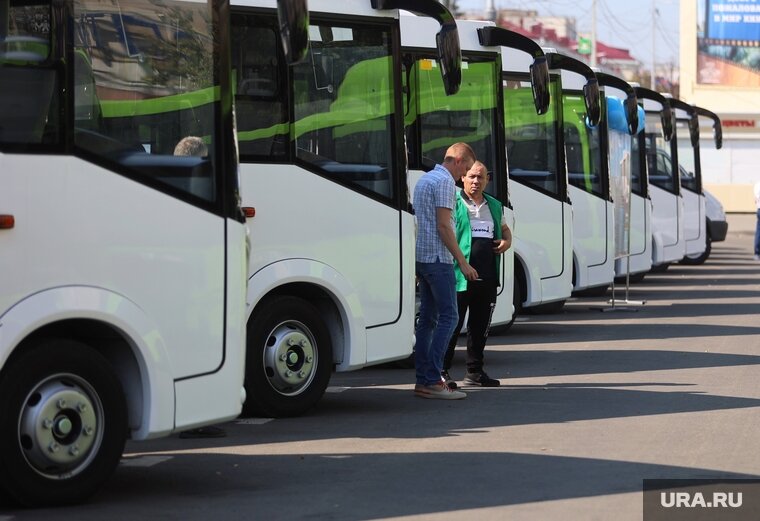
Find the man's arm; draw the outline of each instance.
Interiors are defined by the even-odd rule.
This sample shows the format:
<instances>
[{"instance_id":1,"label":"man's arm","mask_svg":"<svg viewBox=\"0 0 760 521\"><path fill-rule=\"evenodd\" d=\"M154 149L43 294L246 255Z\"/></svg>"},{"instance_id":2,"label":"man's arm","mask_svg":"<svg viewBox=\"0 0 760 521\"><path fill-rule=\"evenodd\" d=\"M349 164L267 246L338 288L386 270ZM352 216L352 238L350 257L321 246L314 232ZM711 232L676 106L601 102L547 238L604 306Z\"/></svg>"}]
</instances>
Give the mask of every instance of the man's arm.
<instances>
[{"instance_id":1,"label":"man's arm","mask_svg":"<svg viewBox=\"0 0 760 521\"><path fill-rule=\"evenodd\" d=\"M495 249L495 253L499 254L503 253L511 247L512 241L512 235L511 231L509 227L506 223L501 223L502 238L499 244Z\"/></svg>"},{"instance_id":2,"label":"man's arm","mask_svg":"<svg viewBox=\"0 0 760 521\"><path fill-rule=\"evenodd\" d=\"M440 237L445 246L451 253L458 264L463 274L467 280L474 280L478 278L478 272L468 264L457 242L451 223L451 217L452 209L441 207L436 207L436 212L437 230Z\"/></svg>"}]
</instances>

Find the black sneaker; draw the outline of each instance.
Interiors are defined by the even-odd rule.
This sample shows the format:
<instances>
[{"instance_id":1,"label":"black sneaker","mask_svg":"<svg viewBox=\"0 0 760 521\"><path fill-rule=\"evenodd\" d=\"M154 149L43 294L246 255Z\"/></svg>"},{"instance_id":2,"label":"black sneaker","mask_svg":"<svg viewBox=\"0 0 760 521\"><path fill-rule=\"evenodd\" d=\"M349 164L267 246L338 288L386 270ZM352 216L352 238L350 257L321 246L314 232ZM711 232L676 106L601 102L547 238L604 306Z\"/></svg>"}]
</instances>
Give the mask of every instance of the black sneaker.
<instances>
[{"instance_id":1,"label":"black sneaker","mask_svg":"<svg viewBox=\"0 0 760 521\"><path fill-rule=\"evenodd\" d=\"M457 384L451 377L448 372L448 371L445 370L441 372L441 376L442 380L449 388L453 390L457 389L458 385Z\"/></svg>"},{"instance_id":2,"label":"black sneaker","mask_svg":"<svg viewBox=\"0 0 760 521\"><path fill-rule=\"evenodd\" d=\"M471 372L466 373L464 380L464 384L470 385L486 387L496 387L500 386L500 381L489 377L485 372L481 371L482 372L470 373Z\"/></svg>"}]
</instances>

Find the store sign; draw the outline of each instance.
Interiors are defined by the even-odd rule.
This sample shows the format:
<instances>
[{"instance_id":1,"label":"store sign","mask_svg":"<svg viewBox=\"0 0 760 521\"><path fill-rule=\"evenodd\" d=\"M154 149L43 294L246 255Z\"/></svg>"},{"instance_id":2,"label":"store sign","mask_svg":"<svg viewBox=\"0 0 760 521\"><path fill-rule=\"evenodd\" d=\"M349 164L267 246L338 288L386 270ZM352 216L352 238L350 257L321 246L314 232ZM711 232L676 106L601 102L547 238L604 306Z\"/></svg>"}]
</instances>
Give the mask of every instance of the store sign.
<instances>
[{"instance_id":1,"label":"store sign","mask_svg":"<svg viewBox=\"0 0 760 521\"><path fill-rule=\"evenodd\" d=\"M756 128L756 120L730 119L722 119L721 123L724 128Z\"/></svg>"}]
</instances>

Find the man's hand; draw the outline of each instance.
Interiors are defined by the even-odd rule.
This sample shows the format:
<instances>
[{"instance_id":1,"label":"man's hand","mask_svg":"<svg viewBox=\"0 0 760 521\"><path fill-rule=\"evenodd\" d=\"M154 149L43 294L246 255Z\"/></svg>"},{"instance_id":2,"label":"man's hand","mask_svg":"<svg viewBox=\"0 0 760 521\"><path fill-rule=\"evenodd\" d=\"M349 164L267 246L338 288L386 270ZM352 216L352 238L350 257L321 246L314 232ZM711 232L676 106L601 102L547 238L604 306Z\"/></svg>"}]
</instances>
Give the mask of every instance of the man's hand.
<instances>
[{"instance_id":1,"label":"man's hand","mask_svg":"<svg viewBox=\"0 0 760 521\"><path fill-rule=\"evenodd\" d=\"M465 262L459 265L460 269L462 273L468 281L473 281L479 278L478 273L469 263Z\"/></svg>"},{"instance_id":2,"label":"man's hand","mask_svg":"<svg viewBox=\"0 0 760 521\"><path fill-rule=\"evenodd\" d=\"M508 250L511 244L509 243L512 241L508 241L503 239L501 240L495 240L494 243L494 247L493 249L496 254L501 254Z\"/></svg>"}]
</instances>

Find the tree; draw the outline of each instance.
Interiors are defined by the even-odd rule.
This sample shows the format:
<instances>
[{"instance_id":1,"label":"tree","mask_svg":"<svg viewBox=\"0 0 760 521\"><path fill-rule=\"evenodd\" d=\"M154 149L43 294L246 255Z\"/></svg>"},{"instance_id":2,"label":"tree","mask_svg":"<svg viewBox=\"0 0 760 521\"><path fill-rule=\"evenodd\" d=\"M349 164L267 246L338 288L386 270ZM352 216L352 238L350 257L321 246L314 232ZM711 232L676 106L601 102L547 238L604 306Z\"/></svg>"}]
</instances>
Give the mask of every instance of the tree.
<instances>
[{"instance_id":1,"label":"tree","mask_svg":"<svg viewBox=\"0 0 760 521\"><path fill-rule=\"evenodd\" d=\"M444 6L448 8L455 17L459 16L461 13L459 9L458 3L457 0L442 0L442 2L441 2Z\"/></svg>"}]
</instances>

